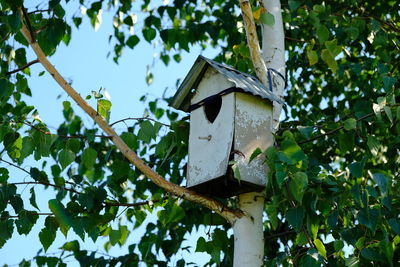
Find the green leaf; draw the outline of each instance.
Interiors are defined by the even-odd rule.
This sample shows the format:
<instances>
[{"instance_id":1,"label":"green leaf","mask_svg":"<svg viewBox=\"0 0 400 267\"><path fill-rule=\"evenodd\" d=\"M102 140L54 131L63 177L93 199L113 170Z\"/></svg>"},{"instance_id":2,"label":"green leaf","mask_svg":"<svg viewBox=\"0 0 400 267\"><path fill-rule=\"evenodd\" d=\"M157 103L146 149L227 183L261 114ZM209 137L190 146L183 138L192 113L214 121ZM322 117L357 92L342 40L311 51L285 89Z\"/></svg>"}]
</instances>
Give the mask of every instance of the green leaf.
<instances>
[{"instance_id":1,"label":"green leaf","mask_svg":"<svg viewBox=\"0 0 400 267\"><path fill-rule=\"evenodd\" d=\"M388 178L384 175L380 173L375 173L371 175L374 181L378 186L380 190L382 195L385 195L387 193L388 183Z\"/></svg>"},{"instance_id":2,"label":"green leaf","mask_svg":"<svg viewBox=\"0 0 400 267\"><path fill-rule=\"evenodd\" d=\"M66 144L66 148L70 150L75 153L79 153L79 152L81 149L81 141L80 143L79 139L75 138L72 138L68 140Z\"/></svg>"},{"instance_id":3,"label":"green leaf","mask_svg":"<svg viewBox=\"0 0 400 267\"><path fill-rule=\"evenodd\" d=\"M9 171L5 168L0 168L0 184L4 184L8 182L7 181L9 177Z\"/></svg>"},{"instance_id":4,"label":"green leaf","mask_svg":"<svg viewBox=\"0 0 400 267\"><path fill-rule=\"evenodd\" d=\"M351 173L354 177L359 178L361 178L363 176L363 172L364 164L361 162L354 162L349 165L350 174Z\"/></svg>"},{"instance_id":5,"label":"green leaf","mask_svg":"<svg viewBox=\"0 0 400 267\"><path fill-rule=\"evenodd\" d=\"M321 53L321 57L323 60L329 67L332 71L333 73L337 73L336 72L338 68L337 63L335 59L332 55L328 50L329 49L323 49Z\"/></svg>"},{"instance_id":6,"label":"green leaf","mask_svg":"<svg viewBox=\"0 0 400 267\"><path fill-rule=\"evenodd\" d=\"M19 133L8 133L4 138L4 146L7 151L7 153L11 159L17 160L21 156L22 144L22 139Z\"/></svg>"},{"instance_id":7,"label":"green leaf","mask_svg":"<svg viewBox=\"0 0 400 267\"><path fill-rule=\"evenodd\" d=\"M33 140L30 136L26 136L22 138L22 145L21 154L19 160L20 162L27 157L31 155L34 151L35 145Z\"/></svg>"},{"instance_id":8,"label":"green leaf","mask_svg":"<svg viewBox=\"0 0 400 267\"><path fill-rule=\"evenodd\" d=\"M273 27L273 26L275 23L275 18L273 14L266 12L262 14L261 13L260 20L260 21L268 26Z\"/></svg>"},{"instance_id":9,"label":"green leaf","mask_svg":"<svg viewBox=\"0 0 400 267\"><path fill-rule=\"evenodd\" d=\"M253 161L254 159L262 153L262 151L258 146L253 152L250 157L249 162L249 163Z\"/></svg>"},{"instance_id":10,"label":"green leaf","mask_svg":"<svg viewBox=\"0 0 400 267\"><path fill-rule=\"evenodd\" d=\"M290 190L293 196L297 202L302 203L302 199L304 194L305 188L307 187L308 183L308 178L306 173L302 172L298 172L296 173L295 173L293 178L290 180L289 185Z\"/></svg>"},{"instance_id":11,"label":"green leaf","mask_svg":"<svg viewBox=\"0 0 400 267\"><path fill-rule=\"evenodd\" d=\"M333 40L325 42L325 46L328 50L334 59L340 53L342 49L341 46L337 45L337 39L333 39Z\"/></svg>"},{"instance_id":12,"label":"green leaf","mask_svg":"<svg viewBox=\"0 0 400 267\"><path fill-rule=\"evenodd\" d=\"M157 134L157 130L150 121L144 121L140 123L140 128L138 132L138 139L143 141L146 143L150 143L151 140L156 138Z\"/></svg>"},{"instance_id":13,"label":"green leaf","mask_svg":"<svg viewBox=\"0 0 400 267\"><path fill-rule=\"evenodd\" d=\"M312 50L307 50L307 56L309 63L310 67L311 66L317 63L318 61L318 56L316 51Z\"/></svg>"},{"instance_id":14,"label":"green leaf","mask_svg":"<svg viewBox=\"0 0 400 267\"><path fill-rule=\"evenodd\" d=\"M67 242L60 248L67 251L78 251L80 250L80 246L78 241L76 240L68 242Z\"/></svg>"},{"instance_id":15,"label":"green leaf","mask_svg":"<svg viewBox=\"0 0 400 267\"><path fill-rule=\"evenodd\" d=\"M93 168L94 164L96 163L97 155L97 151L90 147L86 149L85 149L82 154L82 162L85 167L89 169Z\"/></svg>"},{"instance_id":16,"label":"green leaf","mask_svg":"<svg viewBox=\"0 0 400 267\"><path fill-rule=\"evenodd\" d=\"M126 42L126 44L129 48L133 49L140 41L140 39L135 35L131 35L133 36L130 36Z\"/></svg>"},{"instance_id":17,"label":"green leaf","mask_svg":"<svg viewBox=\"0 0 400 267\"><path fill-rule=\"evenodd\" d=\"M331 214L328 218L328 223L330 228L334 228L337 225L339 212L336 210L331 213Z\"/></svg>"},{"instance_id":18,"label":"green leaf","mask_svg":"<svg viewBox=\"0 0 400 267\"><path fill-rule=\"evenodd\" d=\"M306 138L310 138L313 131L314 127L300 126L297 127L297 128L300 133Z\"/></svg>"},{"instance_id":19,"label":"green leaf","mask_svg":"<svg viewBox=\"0 0 400 267\"><path fill-rule=\"evenodd\" d=\"M316 33L320 43L323 43L328 40L330 34L328 28L322 24L318 26Z\"/></svg>"},{"instance_id":20,"label":"green leaf","mask_svg":"<svg viewBox=\"0 0 400 267\"><path fill-rule=\"evenodd\" d=\"M104 99L99 99L97 102L97 111L107 122L109 121L112 103L108 100Z\"/></svg>"},{"instance_id":21,"label":"green leaf","mask_svg":"<svg viewBox=\"0 0 400 267\"><path fill-rule=\"evenodd\" d=\"M48 202L50 210L51 210L57 220L58 223L60 224L61 230L66 237L68 230L72 225L73 227L73 222L70 216L65 209L62 203L56 199L53 199Z\"/></svg>"},{"instance_id":22,"label":"green leaf","mask_svg":"<svg viewBox=\"0 0 400 267\"><path fill-rule=\"evenodd\" d=\"M120 239L121 237L121 232L118 230L111 229L109 235L109 239L112 246L116 245Z\"/></svg>"},{"instance_id":23,"label":"green leaf","mask_svg":"<svg viewBox=\"0 0 400 267\"><path fill-rule=\"evenodd\" d=\"M47 228L43 228L39 234L39 239L42 245L46 253L47 250L54 241L56 237L56 232L53 230L49 229L46 227Z\"/></svg>"},{"instance_id":24,"label":"green leaf","mask_svg":"<svg viewBox=\"0 0 400 267\"><path fill-rule=\"evenodd\" d=\"M292 164L307 159L307 157L295 141L289 139L285 139L282 143L281 146L283 154L289 159L289 161L285 160L287 163ZM278 156L279 158L279 154L278 152Z\"/></svg>"},{"instance_id":25,"label":"green leaf","mask_svg":"<svg viewBox=\"0 0 400 267\"><path fill-rule=\"evenodd\" d=\"M10 203L14 210L17 215L24 207L23 202L23 201L20 196L21 195L14 195L10 197Z\"/></svg>"},{"instance_id":26,"label":"green leaf","mask_svg":"<svg viewBox=\"0 0 400 267\"><path fill-rule=\"evenodd\" d=\"M307 238L304 232L303 231L299 233L296 236L295 244L299 246L303 246L307 244L308 242Z\"/></svg>"},{"instance_id":27,"label":"green leaf","mask_svg":"<svg viewBox=\"0 0 400 267\"><path fill-rule=\"evenodd\" d=\"M333 246L334 244L334 248L336 252L340 252L342 250L344 246L344 242L341 240L335 240Z\"/></svg>"},{"instance_id":28,"label":"green leaf","mask_svg":"<svg viewBox=\"0 0 400 267\"><path fill-rule=\"evenodd\" d=\"M240 171L238 165L234 163L235 164L231 165L231 167L233 171L234 177L239 183L240 185L241 180L241 176Z\"/></svg>"},{"instance_id":29,"label":"green leaf","mask_svg":"<svg viewBox=\"0 0 400 267\"><path fill-rule=\"evenodd\" d=\"M374 156L376 156L378 152L380 147L380 143L379 142L374 136L370 135L368 135L367 140L367 144L371 152Z\"/></svg>"},{"instance_id":30,"label":"green leaf","mask_svg":"<svg viewBox=\"0 0 400 267\"><path fill-rule=\"evenodd\" d=\"M369 248L363 248L361 251L361 256L366 259L372 261L381 261L381 262L385 261L385 260L384 256L380 254L374 250Z\"/></svg>"},{"instance_id":31,"label":"green leaf","mask_svg":"<svg viewBox=\"0 0 400 267\"><path fill-rule=\"evenodd\" d=\"M398 222L395 218L392 218L388 220L388 223L395 233L400 236L400 226Z\"/></svg>"},{"instance_id":32,"label":"green leaf","mask_svg":"<svg viewBox=\"0 0 400 267\"><path fill-rule=\"evenodd\" d=\"M185 217L185 212L183 208L178 205L174 204L173 203L172 207L168 207L167 205L167 209L162 210L158 212L158 217L162 224L166 225L167 224L172 222L176 222L180 220Z\"/></svg>"},{"instance_id":33,"label":"green leaf","mask_svg":"<svg viewBox=\"0 0 400 267\"><path fill-rule=\"evenodd\" d=\"M154 38L155 40L156 34L156 30L152 28L146 27L144 29L143 27L142 34L143 32L143 37L144 37L146 41L150 43Z\"/></svg>"},{"instance_id":34,"label":"green leaf","mask_svg":"<svg viewBox=\"0 0 400 267\"><path fill-rule=\"evenodd\" d=\"M375 210L377 209L363 208L357 215L357 220L362 224L369 228L371 231L375 231L378 221L378 220L380 216L379 211Z\"/></svg>"},{"instance_id":35,"label":"green leaf","mask_svg":"<svg viewBox=\"0 0 400 267\"><path fill-rule=\"evenodd\" d=\"M208 248L207 244L206 239L205 241L204 237L199 237L197 241L196 248L195 252L206 252L207 250L207 246Z\"/></svg>"},{"instance_id":36,"label":"green leaf","mask_svg":"<svg viewBox=\"0 0 400 267\"><path fill-rule=\"evenodd\" d=\"M123 132L120 136L123 141L128 145L128 147L135 151L136 150L139 148L138 139L136 135L130 132Z\"/></svg>"},{"instance_id":37,"label":"green leaf","mask_svg":"<svg viewBox=\"0 0 400 267\"><path fill-rule=\"evenodd\" d=\"M30 211L22 210L22 211L18 213L18 218L15 222L18 232L21 236L23 234L28 235L34 225L38 219L39 216L35 213Z\"/></svg>"},{"instance_id":38,"label":"green leaf","mask_svg":"<svg viewBox=\"0 0 400 267\"><path fill-rule=\"evenodd\" d=\"M350 118L345 121L344 122L344 129L347 130L352 130L356 128L357 126L357 120L353 118Z\"/></svg>"},{"instance_id":39,"label":"green leaf","mask_svg":"<svg viewBox=\"0 0 400 267\"><path fill-rule=\"evenodd\" d=\"M319 239L315 239L314 242L315 245L320 255L324 257L325 260L327 260L326 250L324 245Z\"/></svg>"},{"instance_id":40,"label":"green leaf","mask_svg":"<svg viewBox=\"0 0 400 267\"><path fill-rule=\"evenodd\" d=\"M76 156L75 155L71 150L63 149L59 152L58 156L58 160L62 168L63 169L64 169L74 161Z\"/></svg>"},{"instance_id":41,"label":"green leaf","mask_svg":"<svg viewBox=\"0 0 400 267\"><path fill-rule=\"evenodd\" d=\"M121 246L123 246L125 244L128 237L130 233L130 231L129 231L127 226L123 225L122 227L121 225L119 229L120 233L121 237L120 237L119 241L118 241Z\"/></svg>"},{"instance_id":42,"label":"green leaf","mask_svg":"<svg viewBox=\"0 0 400 267\"><path fill-rule=\"evenodd\" d=\"M390 121L392 124L393 122L393 116L391 110L391 108L387 106L384 106L383 108L385 112L385 113Z\"/></svg>"},{"instance_id":43,"label":"green leaf","mask_svg":"<svg viewBox=\"0 0 400 267\"><path fill-rule=\"evenodd\" d=\"M36 201L36 197L35 192L33 186L30 190L30 195L31 193L30 199L29 197L30 204L38 210L40 210L37 205Z\"/></svg>"},{"instance_id":44,"label":"green leaf","mask_svg":"<svg viewBox=\"0 0 400 267\"><path fill-rule=\"evenodd\" d=\"M291 226L298 232L300 231L303 224L303 220L305 215L305 212L303 207L299 207L295 208L291 208L287 211L285 216Z\"/></svg>"}]
</instances>

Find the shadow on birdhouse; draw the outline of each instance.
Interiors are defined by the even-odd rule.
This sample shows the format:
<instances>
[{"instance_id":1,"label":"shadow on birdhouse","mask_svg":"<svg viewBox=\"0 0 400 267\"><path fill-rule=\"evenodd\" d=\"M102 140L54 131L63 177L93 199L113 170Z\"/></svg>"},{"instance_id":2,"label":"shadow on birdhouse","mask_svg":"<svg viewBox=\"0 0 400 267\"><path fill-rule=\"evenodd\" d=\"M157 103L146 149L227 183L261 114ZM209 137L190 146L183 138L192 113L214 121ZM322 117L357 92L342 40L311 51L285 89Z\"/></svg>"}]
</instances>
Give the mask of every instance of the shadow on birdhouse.
<instances>
[{"instance_id":1,"label":"shadow on birdhouse","mask_svg":"<svg viewBox=\"0 0 400 267\"><path fill-rule=\"evenodd\" d=\"M266 184L266 166L264 162L265 158L262 154L249 163L250 156L258 147L263 151L274 143L271 131L273 101L283 102L261 83L257 78L203 57L199 56L171 101L170 106L190 113L190 124L187 181L188 188L200 193L217 197L229 197L243 193L263 190Z\"/></svg>"}]
</instances>

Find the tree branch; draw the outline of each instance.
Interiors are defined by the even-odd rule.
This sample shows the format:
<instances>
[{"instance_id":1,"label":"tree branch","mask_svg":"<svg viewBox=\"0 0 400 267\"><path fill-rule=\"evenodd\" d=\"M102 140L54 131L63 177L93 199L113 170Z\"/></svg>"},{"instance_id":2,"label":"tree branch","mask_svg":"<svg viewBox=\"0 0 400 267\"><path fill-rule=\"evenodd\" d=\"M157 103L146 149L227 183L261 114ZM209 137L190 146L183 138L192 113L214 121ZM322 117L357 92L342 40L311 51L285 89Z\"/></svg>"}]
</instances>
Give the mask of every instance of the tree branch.
<instances>
[{"instance_id":1,"label":"tree branch","mask_svg":"<svg viewBox=\"0 0 400 267\"><path fill-rule=\"evenodd\" d=\"M25 121L22 121L20 122L42 133L46 135L53 135L68 139L75 138L85 139L88 138L84 135L61 135L52 133L48 131L46 131L30 123ZM106 138L111 139L112 137L113 136L101 135L94 135L94 137Z\"/></svg>"},{"instance_id":2,"label":"tree branch","mask_svg":"<svg viewBox=\"0 0 400 267\"><path fill-rule=\"evenodd\" d=\"M238 210L231 209L220 202L208 197L199 194L195 192L170 182L153 170L133 151L126 144L117 134L101 115L88 104L71 86L60 74L49 61L40 47L32 36L25 23L29 25L29 18L24 16L26 22L22 24L21 31L25 38L25 39L29 41L30 45L37 56L40 62L53 78L62 88L103 130L106 134L110 135L112 140L116 146L132 164L136 166L144 175L153 181L156 185L177 196L202 205L214 211L232 223L238 218L243 217L243 212Z\"/></svg>"},{"instance_id":3,"label":"tree branch","mask_svg":"<svg viewBox=\"0 0 400 267\"><path fill-rule=\"evenodd\" d=\"M125 118L114 122L110 124L111 127L116 124L122 122L129 120L147 120L159 123L164 126L169 127L171 126L169 124L165 124L158 121L152 118L146 117L135 117L137 118L131 117L127 117L129 118Z\"/></svg>"},{"instance_id":4,"label":"tree branch","mask_svg":"<svg viewBox=\"0 0 400 267\"><path fill-rule=\"evenodd\" d=\"M169 196L166 196L160 199L150 200L140 202L130 203L116 203L108 202L104 203L104 206L109 206L126 207L136 207L146 205L151 205L152 203L156 203L160 202L169 198Z\"/></svg>"},{"instance_id":5,"label":"tree branch","mask_svg":"<svg viewBox=\"0 0 400 267\"><path fill-rule=\"evenodd\" d=\"M21 67L11 71L5 73L7 76L23 70L27 68L36 63L39 63L39 60L37 59L35 60L34 60L22 66Z\"/></svg>"},{"instance_id":6,"label":"tree branch","mask_svg":"<svg viewBox=\"0 0 400 267\"><path fill-rule=\"evenodd\" d=\"M8 161L1 158L0 157L0 161L4 162L16 168L17 168L26 173L29 175L31 175L30 172L17 165L13 163Z\"/></svg>"},{"instance_id":7,"label":"tree branch","mask_svg":"<svg viewBox=\"0 0 400 267\"><path fill-rule=\"evenodd\" d=\"M307 140L299 141L298 144L302 144L314 141L320 138L331 135L344 128L344 125L342 125L334 129L324 133L308 139ZM370 117L374 115L376 113L370 113L368 114L363 116L355 120L357 121L357 122L365 119Z\"/></svg>"},{"instance_id":8,"label":"tree branch","mask_svg":"<svg viewBox=\"0 0 400 267\"><path fill-rule=\"evenodd\" d=\"M247 0L241 0L239 1L244 23L244 28L246 33L248 46L250 50L251 57L255 70L257 76L264 85L268 85L269 83L267 69L265 62L262 58L261 51L257 34L254 20L250 2Z\"/></svg>"},{"instance_id":9,"label":"tree branch","mask_svg":"<svg viewBox=\"0 0 400 267\"><path fill-rule=\"evenodd\" d=\"M54 216L54 214L52 213L44 213L30 212L32 215L47 216ZM19 218L19 215L10 215L5 217L6 219L11 218Z\"/></svg>"},{"instance_id":10,"label":"tree branch","mask_svg":"<svg viewBox=\"0 0 400 267\"><path fill-rule=\"evenodd\" d=\"M80 194L81 193L71 188L67 188L53 184L46 182L41 182L37 181L35 182L21 182L11 183L9 184L16 185L23 185L34 184L38 184L42 185L49 186L56 188L57 188L68 191L78 194Z\"/></svg>"}]
</instances>

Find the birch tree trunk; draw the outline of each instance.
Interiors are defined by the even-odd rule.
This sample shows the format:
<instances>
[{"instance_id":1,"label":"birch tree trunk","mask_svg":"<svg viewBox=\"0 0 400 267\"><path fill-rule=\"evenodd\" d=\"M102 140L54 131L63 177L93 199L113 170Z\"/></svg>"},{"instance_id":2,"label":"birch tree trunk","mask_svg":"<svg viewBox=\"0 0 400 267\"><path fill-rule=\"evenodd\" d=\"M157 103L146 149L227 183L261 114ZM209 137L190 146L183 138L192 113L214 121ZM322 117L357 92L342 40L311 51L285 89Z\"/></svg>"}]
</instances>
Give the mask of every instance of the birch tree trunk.
<instances>
[{"instance_id":1,"label":"birch tree trunk","mask_svg":"<svg viewBox=\"0 0 400 267\"><path fill-rule=\"evenodd\" d=\"M261 193L254 192L250 193L239 195L239 208L244 212L245 216L237 219L233 225L234 237L234 266L237 267L258 267L263 265L264 253L263 216L264 206L264 195ZM262 0L265 9L274 16L275 22L274 26L262 25L262 64L257 63L257 58L253 58L254 66L261 66L265 64L265 69L260 72L256 70L260 80L268 87L265 81L265 73L270 69L275 70L270 72L270 77L272 78L273 90L276 95L282 98L285 85L285 80L278 74L273 71L277 71L285 77L285 57L284 36L280 0ZM273 119L271 131L275 132L279 126L279 119L282 107L277 103L273 103ZM251 35L247 32L249 47L255 54L260 50L257 43L255 45L254 40L259 41L252 31ZM246 31L250 29L245 25L253 22L251 21L247 21L252 14L246 13L243 7L247 1L240 0Z\"/></svg>"},{"instance_id":2,"label":"birch tree trunk","mask_svg":"<svg viewBox=\"0 0 400 267\"><path fill-rule=\"evenodd\" d=\"M246 215L236 220L233 226L234 236L234 265L232 266L239 267L243 266L250 267L263 266L264 248L263 222L262 218L264 207L264 195L261 193L250 192L252 193L241 194L239 197L239 207Z\"/></svg>"},{"instance_id":3,"label":"birch tree trunk","mask_svg":"<svg viewBox=\"0 0 400 267\"><path fill-rule=\"evenodd\" d=\"M285 55L284 32L281 11L281 7L280 0L263 0L263 3L266 10L273 15L275 19L275 23L272 27L265 24L262 25L262 56L267 68L276 70L286 78L285 71ZM274 93L280 98L282 99L285 86L285 80L275 72L271 71L272 80ZM274 133L277 130L279 125L279 118L281 113L282 107L278 102L274 102L273 113L273 122L272 129Z\"/></svg>"}]
</instances>

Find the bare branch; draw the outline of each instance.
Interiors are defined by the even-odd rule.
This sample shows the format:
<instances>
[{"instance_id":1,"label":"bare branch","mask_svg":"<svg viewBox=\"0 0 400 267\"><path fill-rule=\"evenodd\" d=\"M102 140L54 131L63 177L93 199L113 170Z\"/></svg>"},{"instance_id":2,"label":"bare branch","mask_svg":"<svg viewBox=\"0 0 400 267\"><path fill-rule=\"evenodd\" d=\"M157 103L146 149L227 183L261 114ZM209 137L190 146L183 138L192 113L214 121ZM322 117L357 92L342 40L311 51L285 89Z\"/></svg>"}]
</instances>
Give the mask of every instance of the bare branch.
<instances>
[{"instance_id":1,"label":"bare branch","mask_svg":"<svg viewBox=\"0 0 400 267\"><path fill-rule=\"evenodd\" d=\"M164 126L169 127L170 127L170 125L162 123L152 118L146 117L139 117L133 118L135 117L131 117L123 119L122 119L114 122L110 124L111 127L116 124L122 122L129 120L147 120L159 123Z\"/></svg>"},{"instance_id":2,"label":"bare branch","mask_svg":"<svg viewBox=\"0 0 400 267\"><path fill-rule=\"evenodd\" d=\"M41 182L37 181L35 182L21 182L11 183L9 184L16 185L20 185L37 184L41 185L50 186L56 188L57 188L68 191L78 194L80 194L81 193L71 188L67 188L53 184L46 182Z\"/></svg>"},{"instance_id":3,"label":"bare branch","mask_svg":"<svg viewBox=\"0 0 400 267\"><path fill-rule=\"evenodd\" d=\"M30 123L25 121L22 121L20 122L42 133L46 135L52 135L57 136L68 139L76 138L85 139L88 137L84 135L61 135L52 133L48 131L46 131ZM94 137L106 138L111 139L112 137L113 136L101 135L94 135Z\"/></svg>"},{"instance_id":4,"label":"bare branch","mask_svg":"<svg viewBox=\"0 0 400 267\"><path fill-rule=\"evenodd\" d=\"M16 168L17 168L26 173L29 175L30 175L30 172L17 165L13 163L8 161L1 158L0 157L0 161L4 162Z\"/></svg>"},{"instance_id":5,"label":"bare branch","mask_svg":"<svg viewBox=\"0 0 400 267\"><path fill-rule=\"evenodd\" d=\"M171 196L166 196L160 199L151 200L139 202L131 203L116 203L108 202L104 203L104 206L109 206L126 207L135 207L147 205L151 205L151 204L160 202L169 198Z\"/></svg>"},{"instance_id":6,"label":"bare branch","mask_svg":"<svg viewBox=\"0 0 400 267\"><path fill-rule=\"evenodd\" d=\"M29 212L33 215L44 216L54 216L54 214L52 213L40 213L27 211ZM11 216L7 216L4 218L19 218L19 215L9 215Z\"/></svg>"},{"instance_id":7,"label":"bare branch","mask_svg":"<svg viewBox=\"0 0 400 267\"><path fill-rule=\"evenodd\" d=\"M35 10L27 13L30 14L39 13L50 12L54 10L51 9L45 9L41 10Z\"/></svg>"},{"instance_id":8,"label":"bare branch","mask_svg":"<svg viewBox=\"0 0 400 267\"><path fill-rule=\"evenodd\" d=\"M39 60L37 59L35 60L34 60L22 66L21 67L11 71L5 73L7 76L23 70L29 67L34 64L39 62Z\"/></svg>"},{"instance_id":9,"label":"bare branch","mask_svg":"<svg viewBox=\"0 0 400 267\"><path fill-rule=\"evenodd\" d=\"M28 30L27 26L23 23L21 30L22 33L29 42L40 62L54 79L62 88L105 132L107 134L111 136L111 139L117 147L131 163L133 163L144 175L150 179L157 185L167 191L177 196L202 205L216 212L232 223L238 218L243 217L243 212L238 210L231 209L220 202L208 197L199 194L195 192L170 182L153 170L132 150L126 144L117 134L101 115L88 104L71 86L60 74L49 61L40 47L31 36L31 31Z\"/></svg>"},{"instance_id":10,"label":"bare branch","mask_svg":"<svg viewBox=\"0 0 400 267\"><path fill-rule=\"evenodd\" d=\"M307 140L299 141L298 144L302 144L314 141L320 138L331 135L339 131L344 128L344 125L342 125L332 130L328 131L324 133L308 139ZM363 116L355 120L357 121L357 122L365 119L370 117L374 115L376 113L370 113L368 114Z\"/></svg>"}]
</instances>

